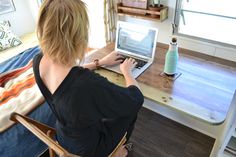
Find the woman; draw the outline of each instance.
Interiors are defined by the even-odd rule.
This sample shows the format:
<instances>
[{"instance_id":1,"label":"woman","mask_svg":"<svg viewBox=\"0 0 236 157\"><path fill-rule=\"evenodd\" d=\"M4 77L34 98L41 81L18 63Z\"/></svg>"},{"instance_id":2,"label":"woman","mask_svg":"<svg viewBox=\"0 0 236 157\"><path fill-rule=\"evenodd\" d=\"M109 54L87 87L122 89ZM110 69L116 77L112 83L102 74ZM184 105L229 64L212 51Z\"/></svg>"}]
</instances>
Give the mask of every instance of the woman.
<instances>
[{"instance_id":1,"label":"woman","mask_svg":"<svg viewBox=\"0 0 236 157\"><path fill-rule=\"evenodd\" d=\"M121 63L121 57L116 52L112 52L101 60L81 66L76 64L79 59L80 63L84 58L85 52L88 42L88 30L89 24L85 4L79 0L44 0L40 10L37 32L40 45L42 52L34 58L34 65L33 65L36 81L41 91L51 108L57 119L56 127L57 135L57 139L60 144L71 153L80 155L86 157L104 157L109 155L121 139L123 135L127 132L127 138L129 138L134 126L137 114L143 102L143 96L139 89L138 84L132 76L131 71L137 63L132 59L127 59L119 66L122 72L126 81L126 88L120 87L110 82L103 77L95 73L91 70L103 65L112 65ZM117 156L127 156L127 151L124 146L117 152Z\"/></svg>"}]
</instances>

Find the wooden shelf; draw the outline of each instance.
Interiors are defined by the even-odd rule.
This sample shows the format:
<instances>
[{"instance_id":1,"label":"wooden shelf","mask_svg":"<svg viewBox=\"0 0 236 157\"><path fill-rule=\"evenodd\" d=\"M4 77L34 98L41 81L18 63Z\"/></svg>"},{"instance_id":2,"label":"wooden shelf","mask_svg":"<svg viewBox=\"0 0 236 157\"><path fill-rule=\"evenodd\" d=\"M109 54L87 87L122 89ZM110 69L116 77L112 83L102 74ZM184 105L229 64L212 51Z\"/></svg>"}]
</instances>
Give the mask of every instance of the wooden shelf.
<instances>
[{"instance_id":1,"label":"wooden shelf","mask_svg":"<svg viewBox=\"0 0 236 157\"><path fill-rule=\"evenodd\" d=\"M168 8L169 7L165 6L159 11L154 11L146 9L142 9L129 7L122 6L122 5L118 3L117 6L117 11L118 15L123 16L130 16L132 17L144 19L157 21L161 21L161 22L168 18Z\"/></svg>"}]
</instances>

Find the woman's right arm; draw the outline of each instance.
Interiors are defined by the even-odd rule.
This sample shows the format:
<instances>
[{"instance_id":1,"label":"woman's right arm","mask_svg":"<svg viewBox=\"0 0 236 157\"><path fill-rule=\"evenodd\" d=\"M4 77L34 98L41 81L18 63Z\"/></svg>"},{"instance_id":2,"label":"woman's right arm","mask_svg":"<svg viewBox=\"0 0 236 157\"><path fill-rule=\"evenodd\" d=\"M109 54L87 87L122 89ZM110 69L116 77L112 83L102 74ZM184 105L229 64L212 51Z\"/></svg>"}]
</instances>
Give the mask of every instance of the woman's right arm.
<instances>
[{"instance_id":1,"label":"woman's right arm","mask_svg":"<svg viewBox=\"0 0 236 157\"><path fill-rule=\"evenodd\" d=\"M139 88L140 90L140 88L137 81L136 81L132 75L132 69L136 66L137 62L134 59L130 58L129 59L125 59L125 61L121 64L120 65L120 69L123 74L126 81L126 87L131 86L129 85L133 85Z\"/></svg>"},{"instance_id":2,"label":"woman's right arm","mask_svg":"<svg viewBox=\"0 0 236 157\"><path fill-rule=\"evenodd\" d=\"M120 66L121 71L124 75L126 82L126 88L124 87L119 86L109 81L105 78L97 74L93 75L93 80L94 84L92 84L91 88L93 95L96 100L97 107L98 107L105 117L109 117L111 118L127 116L133 114L137 114L143 103L144 99L143 95L139 88L137 81L135 80L131 74L132 70L135 66L137 64L134 59L126 59Z\"/></svg>"}]
</instances>

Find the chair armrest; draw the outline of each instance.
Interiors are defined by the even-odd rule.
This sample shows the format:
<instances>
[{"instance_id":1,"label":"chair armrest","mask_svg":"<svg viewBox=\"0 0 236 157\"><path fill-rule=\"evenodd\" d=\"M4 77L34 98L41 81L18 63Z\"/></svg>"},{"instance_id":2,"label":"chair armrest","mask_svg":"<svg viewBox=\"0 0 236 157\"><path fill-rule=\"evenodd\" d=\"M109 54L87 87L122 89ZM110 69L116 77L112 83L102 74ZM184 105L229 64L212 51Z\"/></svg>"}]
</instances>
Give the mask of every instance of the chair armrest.
<instances>
[{"instance_id":1,"label":"chair armrest","mask_svg":"<svg viewBox=\"0 0 236 157\"><path fill-rule=\"evenodd\" d=\"M68 157L73 156L69 153L56 142L51 138L47 135L50 135L51 133L51 128L55 133L55 129L54 129L43 124L33 120L27 117L14 112L14 113L11 114L10 119L16 122L18 122L22 124L24 126L32 133L36 136L42 141L50 148L54 151L61 157ZM73 157L75 157L74 154ZM42 131L41 129L42 127Z\"/></svg>"},{"instance_id":2,"label":"chair armrest","mask_svg":"<svg viewBox=\"0 0 236 157\"><path fill-rule=\"evenodd\" d=\"M108 157L113 157L118 149L119 148L125 144L126 140L127 131L121 140L116 147Z\"/></svg>"},{"instance_id":3,"label":"chair armrest","mask_svg":"<svg viewBox=\"0 0 236 157\"><path fill-rule=\"evenodd\" d=\"M47 133L50 129L50 135L53 136L56 134L56 130L53 128L47 125L41 123L25 116L15 112L13 112L10 116L10 120L11 120L15 122L20 122L16 119L16 115L23 118L24 120L36 126L42 131L46 134L47 134Z\"/></svg>"},{"instance_id":4,"label":"chair armrest","mask_svg":"<svg viewBox=\"0 0 236 157\"><path fill-rule=\"evenodd\" d=\"M24 126L31 132L47 145L48 145L49 148L56 152L59 156L60 157L80 157L77 155L75 155L68 152L63 148L56 142L51 138L51 135L55 135L55 129L27 117L22 115L15 112L13 112L10 117L10 120L21 123ZM119 143L113 151L108 157L113 157L116 152L118 149L119 148L124 145L126 141L126 137L127 133L125 133L125 134Z\"/></svg>"}]
</instances>

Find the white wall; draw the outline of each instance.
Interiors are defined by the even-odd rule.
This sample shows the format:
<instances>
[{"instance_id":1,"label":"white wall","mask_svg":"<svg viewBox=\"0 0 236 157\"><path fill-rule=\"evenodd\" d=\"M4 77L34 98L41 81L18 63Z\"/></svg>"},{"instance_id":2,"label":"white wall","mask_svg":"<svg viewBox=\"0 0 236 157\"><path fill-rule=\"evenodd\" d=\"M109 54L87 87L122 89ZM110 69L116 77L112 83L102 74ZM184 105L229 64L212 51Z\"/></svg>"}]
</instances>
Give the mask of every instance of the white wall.
<instances>
[{"instance_id":1,"label":"white wall","mask_svg":"<svg viewBox=\"0 0 236 157\"><path fill-rule=\"evenodd\" d=\"M29 33L34 31L35 27L35 23L32 15L27 2L25 1L27 0L15 0L13 1L15 5L16 11L0 15L0 20L9 20L11 24L11 29L16 35L20 36L26 33Z\"/></svg>"},{"instance_id":2,"label":"white wall","mask_svg":"<svg viewBox=\"0 0 236 157\"><path fill-rule=\"evenodd\" d=\"M89 34L90 32L89 39L89 47L97 48L101 48L105 46L106 45L105 38L105 31L103 17L104 13L103 4L103 0L93 0L95 1L87 0L83 0L87 5L89 19L90 21L90 29ZM39 8L38 5L37 0L26 0L27 3L29 7L31 13L33 17L34 22L37 23L38 16L38 12Z\"/></svg>"},{"instance_id":3,"label":"white wall","mask_svg":"<svg viewBox=\"0 0 236 157\"><path fill-rule=\"evenodd\" d=\"M25 0L27 3L33 18L35 24L37 24L38 15L39 11L39 6L37 0Z\"/></svg>"},{"instance_id":4,"label":"white wall","mask_svg":"<svg viewBox=\"0 0 236 157\"><path fill-rule=\"evenodd\" d=\"M39 9L38 5L37 0L14 0L15 8L16 6L16 11L14 12L9 13L1 15L0 16L0 20L9 20L12 26L11 28L13 32L20 36L26 33L33 32L35 29L38 17L38 13ZM89 46L95 48L100 48L104 46L105 46L106 42L105 41L105 32L103 18L103 0L98 0L94 1L88 0L83 0L87 5L88 9L88 13L90 21L90 31Z\"/></svg>"},{"instance_id":5,"label":"white wall","mask_svg":"<svg viewBox=\"0 0 236 157\"><path fill-rule=\"evenodd\" d=\"M215 44L205 42L188 38L186 37L176 36L178 37L178 41L179 47L180 47L188 49L202 53L217 57L222 58L236 62L236 50L235 48L227 47ZM162 0L161 2L169 7L168 18L168 19L162 22L157 22L146 20L136 18L126 17L120 17L120 20L129 21L136 23L140 23L144 25L148 25L159 28L158 42L168 44L171 38L172 34L172 24L174 20L175 10L176 0Z\"/></svg>"},{"instance_id":6,"label":"white wall","mask_svg":"<svg viewBox=\"0 0 236 157\"><path fill-rule=\"evenodd\" d=\"M83 0L87 5L88 10L88 14L90 22L90 31L89 42L89 46L95 48L101 48L105 46L106 45L105 36L105 31L103 18L104 14L103 4L103 0Z\"/></svg>"}]
</instances>

